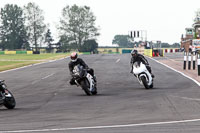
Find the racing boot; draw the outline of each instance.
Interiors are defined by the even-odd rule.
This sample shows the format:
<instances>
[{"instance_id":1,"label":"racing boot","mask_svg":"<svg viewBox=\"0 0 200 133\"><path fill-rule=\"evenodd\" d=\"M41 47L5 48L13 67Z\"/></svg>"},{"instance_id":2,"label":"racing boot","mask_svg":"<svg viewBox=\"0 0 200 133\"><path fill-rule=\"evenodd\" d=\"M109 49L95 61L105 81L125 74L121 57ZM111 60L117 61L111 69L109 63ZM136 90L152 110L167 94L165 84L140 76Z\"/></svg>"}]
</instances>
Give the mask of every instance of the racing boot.
<instances>
[{"instance_id":1,"label":"racing boot","mask_svg":"<svg viewBox=\"0 0 200 133\"><path fill-rule=\"evenodd\" d=\"M76 85L75 80L73 78L69 81L70 85Z\"/></svg>"}]
</instances>

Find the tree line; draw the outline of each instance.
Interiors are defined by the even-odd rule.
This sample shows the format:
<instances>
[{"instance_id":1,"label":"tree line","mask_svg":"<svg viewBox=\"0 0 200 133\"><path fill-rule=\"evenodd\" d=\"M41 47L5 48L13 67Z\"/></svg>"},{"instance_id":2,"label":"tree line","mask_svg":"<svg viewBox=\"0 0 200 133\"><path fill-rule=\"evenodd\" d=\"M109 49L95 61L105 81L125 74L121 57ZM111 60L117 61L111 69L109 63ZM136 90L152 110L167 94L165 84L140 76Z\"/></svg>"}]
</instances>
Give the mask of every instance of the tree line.
<instances>
[{"instance_id":1,"label":"tree line","mask_svg":"<svg viewBox=\"0 0 200 133\"><path fill-rule=\"evenodd\" d=\"M79 6L75 5L71 6L67 5L62 10L61 18L59 22L59 28L58 26L59 36L59 41L55 43L50 31L49 24L44 23L45 17L44 19L43 10L36 4L31 2L23 7L19 7L18 5L14 4L6 4L0 11L0 50L14 50L19 49L32 50L33 47L36 52L38 52L40 47L46 47L47 52L51 52L54 47L56 47L58 52L67 52L71 50L77 50L81 52L91 52L91 51L95 52L98 45L96 41L96 37L100 35L98 31L99 30L95 25L96 18L91 10L89 6Z\"/></svg>"},{"instance_id":2,"label":"tree line","mask_svg":"<svg viewBox=\"0 0 200 133\"><path fill-rule=\"evenodd\" d=\"M145 44L144 43L144 42L140 41L137 42L132 40L132 38L128 35L115 35L113 41L112 39L112 44L116 44L120 47L129 48L137 47L141 44ZM180 43L175 43L171 44L162 42L160 43L154 43L150 41L148 42L149 41L145 42L146 44L148 43L149 44L151 48L161 48L159 47L164 48L180 48Z\"/></svg>"}]
</instances>

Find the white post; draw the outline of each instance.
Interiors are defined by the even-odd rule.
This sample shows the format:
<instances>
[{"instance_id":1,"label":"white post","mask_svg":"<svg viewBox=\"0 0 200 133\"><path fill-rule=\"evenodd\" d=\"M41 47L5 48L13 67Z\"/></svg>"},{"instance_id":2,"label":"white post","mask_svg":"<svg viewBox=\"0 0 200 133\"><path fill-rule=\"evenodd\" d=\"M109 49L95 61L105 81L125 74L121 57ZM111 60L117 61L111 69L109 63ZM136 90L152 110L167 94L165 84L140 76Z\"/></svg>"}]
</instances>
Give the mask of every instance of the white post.
<instances>
[{"instance_id":1,"label":"white post","mask_svg":"<svg viewBox=\"0 0 200 133\"><path fill-rule=\"evenodd\" d=\"M191 53L189 51L188 62L188 70L192 69L191 68Z\"/></svg>"},{"instance_id":2,"label":"white post","mask_svg":"<svg viewBox=\"0 0 200 133\"><path fill-rule=\"evenodd\" d=\"M187 57L187 53L185 51L184 53L184 63L183 68L185 71L186 67Z\"/></svg>"}]
</instances>

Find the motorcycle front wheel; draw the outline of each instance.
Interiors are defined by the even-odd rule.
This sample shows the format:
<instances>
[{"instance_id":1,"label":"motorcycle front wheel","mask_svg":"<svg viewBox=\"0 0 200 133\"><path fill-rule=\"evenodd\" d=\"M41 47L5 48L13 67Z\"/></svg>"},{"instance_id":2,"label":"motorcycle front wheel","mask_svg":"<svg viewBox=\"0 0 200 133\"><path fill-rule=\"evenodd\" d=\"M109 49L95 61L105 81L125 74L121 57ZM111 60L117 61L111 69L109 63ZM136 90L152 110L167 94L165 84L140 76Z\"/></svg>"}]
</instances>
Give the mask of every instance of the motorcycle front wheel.
<instances>
[{"instance_id":1,"label":"motorcycle front wheel","mask_svg":"<svg viewBox=\"0 0 200 133\"><path fill-rule=\"evenodd\" d=\"M90 86L88 81L89 80L85 79L81 81L80 80L80 84L83 90L85 91L86 95L89 95L87 96L91 95L91 91L89 90Z\"/></svg>"},{"instance_id":2,"label":"motorcycle front wheel","mask_svg":"<svg viewBox=\"0 0 200 133\"><path fill-rule=\"evenodd\" d=\"M149 88L153 88L153 82L149 87Z\"/></svg>"},{"instance_id":3,"label":"motorcycle front wheel","mask_svg":"<svg viewBox=\"0 0 200 133\"><path fill-rule=\"evenodd\" d=\"M7 109L14 109L16 105L16 102L14 97L12 93L8 90L6 90L9 96L10 94L11 96L5 98L4 105Z\"/></svg>"},{"instance_id":4,"label":"motorcycle front wheel","mask_svg":"<svg viewBox=\"0 0 200 133\"><path fill-rule=\"evenodd\" d=\"M94 91L90 92L93 94L91 95L96 95L97 93L97 88L95 86Z\"/></svg>"},{"instance_id":5,"label":"motorcycle front wheel","mask_svg":"<svg viewBox=\"0 0 200 133\"><path fill-rule=\"evenodd\" d=\"M141 78L141 79L145 88L148 89L149 89L149 87L147 83L146 79L143 75Z\"/></svg>"}]
</instances>

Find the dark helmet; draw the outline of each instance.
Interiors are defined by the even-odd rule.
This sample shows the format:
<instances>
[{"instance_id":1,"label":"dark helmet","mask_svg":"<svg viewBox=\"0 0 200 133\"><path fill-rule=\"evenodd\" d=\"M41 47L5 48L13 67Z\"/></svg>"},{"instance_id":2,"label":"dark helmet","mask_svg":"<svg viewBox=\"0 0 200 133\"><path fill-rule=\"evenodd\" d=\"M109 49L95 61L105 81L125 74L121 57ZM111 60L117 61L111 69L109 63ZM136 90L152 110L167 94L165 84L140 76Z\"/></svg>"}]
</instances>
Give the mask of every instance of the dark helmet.
<instances>
[{"instance_id":1,"label":"dark helmet","mask_svg":"<svg viewBox=\"0 0 200 133\"><path fill-rule=\"evenodd\" d=\"M76 52L72 52L74 53L71 53L70 57L72 62L76 62L77 60L78 54Z\"/></svg>"},{"instance_id":2,"label":"dark helmet","mask_svg":"<svg viewBox=\"0 0 200 133\"><path fill-rule=\"evenodd\" d=\"M132 49L131 54L133 57L137 57L138 53L138 51L137 50L133 50Z\"/></svg>"}]
</instances>

